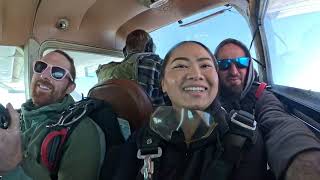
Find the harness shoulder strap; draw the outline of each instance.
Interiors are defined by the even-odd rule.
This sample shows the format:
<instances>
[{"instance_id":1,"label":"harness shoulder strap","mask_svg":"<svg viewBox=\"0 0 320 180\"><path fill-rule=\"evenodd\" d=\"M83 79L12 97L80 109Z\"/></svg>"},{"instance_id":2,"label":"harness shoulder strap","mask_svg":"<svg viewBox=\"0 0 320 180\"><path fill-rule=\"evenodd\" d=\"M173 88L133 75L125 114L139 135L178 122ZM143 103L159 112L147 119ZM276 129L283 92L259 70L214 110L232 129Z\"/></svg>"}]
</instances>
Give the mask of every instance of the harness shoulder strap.
<instances>
[{"instance_id":1,"label":"harness shoulder strap","mask_svg":"<svg viewBox=\"0 0 320 180\"><path fill-rule=\"evenodd\" d=\"M47 135L42 142L41 147L41 157L42 163L46 166L50 173L50 176L52 180L57 180L58 178L58 171L60 166L60 162L62 157L63 151L63 147L69 137L79 122L79 121L76 122L71 125L73 126L65 127L50 127L49 133Z\"/></svg>"},{"instance_id":2,"label":"harness shoulder strap","mask_svg":"<svg viewBox=\"0 0 320 180\"><path fill-rule=\"evenodd\" d=\"M245 145L252 145L256 143L257 137L256 125L257 125L253 115L247 112L241 110L239 111L232 110L229 115L230 119L229 123L230 129L223 139L224 151L222 159L235 168L238 166L241 159L241 155L243 151Z\"/></svg>"},{"instance_id":3,"label":"harness shoulder strap","mask_svg":"<svg viewBox=\"0 0 320 180\"><path fill-rule=\"evenodd\" d=\"M65 143L73 131L76 126L80 123L81 119L91 113L95 109L102 105L102 102L91 98L87 98L73 104L68 107L68 109L63 112L60 118L57 123L53 124L47 125L49 132L42 142L41 147L41 160L45 167L49 170L51 179L56 180L58 179L58 173L60 162L62 155L62 150Z\"/></svg>"},{"instance_id":4,"label":"harness shoulder strap","mask_svg":"<svg viewBox=\"0 0 320 180\"><path fill-rule=\"evenodd\" d=\"M227 132L224 136L222 140L221 145L217 144L217 149L215 155L216 158L212 161L212 164L208 170L204 179L208 180L213 178L211 177L213 177L218 180L225 180L230 179L231 176L232 178L233 173L232 173L234 169L238 167L239 163L240 163L242 150L245 144L246 140L247 139L242 136L238 135Z\"/></svg>"},{"instance_id":5,"label":"harness shoulder strap","mask_svg":"<svg viewBox=\"0 0 320 180\"><path fill-rule=\"evenodd\" d=\"M241 157L241 153L247 139L247 138L244 137L236 134L229 133L224 137L223 141L224 151L223 155L223 159L233 166L237 166L239 162Z\"/></svg>"},{"instance_id":6,"label":"harness shoulder strap","mask_svg":"<svg viewBox=\"0 0 320 180\"><path fill-rule=\"evenodd\" d=\"M94 113L91 113L89 117L91 117L96 124L101 128L104 134L106 140L105 143L106 145L105 154L101 168L100 173L100 178L98 179L111 179L114 174L115 168L117 167L118 159L121 156L120 151L120 145L124 143L125 141L124 135L122 131L124 127L120 128L121 123L126 120L120 120L114 112L110 104L104 102L102 107L99 108L94 111ZM130 128L127 125L126 128ZM108 119L105 118L108 117Z\"/></svg>"}]
</instances>

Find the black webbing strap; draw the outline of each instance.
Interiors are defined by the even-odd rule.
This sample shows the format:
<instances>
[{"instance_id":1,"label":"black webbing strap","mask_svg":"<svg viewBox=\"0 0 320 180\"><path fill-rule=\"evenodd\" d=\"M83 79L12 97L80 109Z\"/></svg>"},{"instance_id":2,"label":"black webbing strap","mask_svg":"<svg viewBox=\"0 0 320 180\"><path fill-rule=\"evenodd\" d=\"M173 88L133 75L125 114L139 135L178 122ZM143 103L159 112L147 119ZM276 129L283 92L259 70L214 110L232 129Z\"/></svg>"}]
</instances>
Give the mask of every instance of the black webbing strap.
<instances>
[{"instance_id":1,"label":"black webbing strap","mask_svg":"<svg viewBox=\"0 0 320 180\"><path fill-rule=\"evenodd\" d=\"M230 128L229 132L223 137L223 141L224 151L222 157L223 160L227 163L229 167L233 168L237 168L241 160L242 153L245 145L254 145L257 139L257 130L256 128L257 124L255 120L253 115L247 112L241 110L239 111L232 110L229 115L230 119L230 120L229 124Z\"/></svg>"},{"instance_id":2,"label":"black webbing strap","mask_svg":"<svg viewBox=\"0 0 320 180\"><path fill-rule=\"evenodd\" d=\"M234 167L237 167L239 164L240 159L241 161L241 154L247 138L236 134L229 133L224 137L223 141L224 151L223 156L222 158L230 165Z\"/></svg>"},{"instance_id":3,"label":"black webbing strap","mask_svg":"<svg viewBox=\"0 0 320 180\"><path fill-rule=\"evenodd\" d=\"M50 147L45 147L41 146L41 150L43 148L48 149L48 152L46 153L48 160L54 164L53 169L52 167L50 171L49 167L48 169L50 172L50 176L51 180L57 180L58 178L58 173L63 152L63 147L65 143L73 131L76 126L80 123L81 119L84 119L81 117L85 117L102 104L102 101L96 100L97 99L86 98L69 106L68 109L63 112L61 117L59 120L56 124L51 124L46 127L50 129L48 135L54 131L65 129L67 130L67 135L66 133L65 141L61 141L61 137L58 136L53 138L51 143L48 146ZM44 157L44 154L40 155Z\"/></svg>"},{"instance_id":4,"label":"black webbing strap","mask_svg":"<svg viewBox=\"0 0 320 180\"><path fill-rule=\"evenodd\" d=\"M63 142L59 140L59 141L54 142L55 146L55 148L51 148L49 154L50 157L53 162L54 160L54 169L50 173L51 180L58 180L58 172L60 167L60 163L62 158L63 152L63 147L66 142L76 126L78 125L80 121L77 121L69 127L64 127L68 129L67 130L66 140ZM59 143L59 145L56 144Z\"/></svg>"}]
</instances>

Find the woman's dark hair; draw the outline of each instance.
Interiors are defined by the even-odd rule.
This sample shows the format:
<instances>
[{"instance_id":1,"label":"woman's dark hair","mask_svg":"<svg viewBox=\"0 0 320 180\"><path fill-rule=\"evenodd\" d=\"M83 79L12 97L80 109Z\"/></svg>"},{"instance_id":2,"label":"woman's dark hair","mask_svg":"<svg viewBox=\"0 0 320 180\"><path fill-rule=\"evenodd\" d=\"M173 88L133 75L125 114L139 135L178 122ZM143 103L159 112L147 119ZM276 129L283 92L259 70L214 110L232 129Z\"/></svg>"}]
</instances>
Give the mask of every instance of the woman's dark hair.
<instances>
[{"instance_id":1,"label":"woman's dark hair","mask_svg":"<svg viewBox=\"0 0 320 180\"><path fill-rule=\"evenodd\" d=\"M161 82L164 76L166 66L167 66L168 61L172 55L173 52L179 47L185 44L191 43L196 44L202 47L208 52L212 59L214 63L214 65L217 71L218 69L217 62L215 57L209 49L208 47L201 43L197 41L183 41L179 43L172 47L168 52L164 58L160 73L160 82Z\"/></svg>"}]
</instances>

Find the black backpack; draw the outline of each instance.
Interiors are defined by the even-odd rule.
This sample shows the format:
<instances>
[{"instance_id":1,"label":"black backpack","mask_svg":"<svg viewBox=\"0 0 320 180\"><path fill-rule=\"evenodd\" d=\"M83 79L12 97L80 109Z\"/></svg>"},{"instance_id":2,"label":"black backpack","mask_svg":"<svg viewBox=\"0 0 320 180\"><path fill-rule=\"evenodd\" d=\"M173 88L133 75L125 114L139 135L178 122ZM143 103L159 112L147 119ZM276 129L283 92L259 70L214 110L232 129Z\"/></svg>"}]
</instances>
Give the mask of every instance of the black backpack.
<instances>
[{"instance_id":1,"label":"black backpack","mask_svg":"<svg viewBox=\"0 0 320 180\"><path fill-rule=\"evenodd\" d=\"M54 180L58 179L58 174L60 162L62 155L62 150L65 143L77 125L81 121L82 117L90 117L94 122L102 130L105 137L105 143L106 147L103 161L100 172L100 179L108 179L113 171L116 163L116 158L119 154L119 146L125 142L125 138L123 137L117 117L117 116L112 109L111 105L105 101L92 98L86 98L82 100L71 105L67 110L63 112L61 117L56 124L52 124L47 126L50 130L46 137L44 139L41 148L41 156L42 162L49 170L51 179ZM108 120L105 120L107 116Z\"/></svg>"}]
</instances>

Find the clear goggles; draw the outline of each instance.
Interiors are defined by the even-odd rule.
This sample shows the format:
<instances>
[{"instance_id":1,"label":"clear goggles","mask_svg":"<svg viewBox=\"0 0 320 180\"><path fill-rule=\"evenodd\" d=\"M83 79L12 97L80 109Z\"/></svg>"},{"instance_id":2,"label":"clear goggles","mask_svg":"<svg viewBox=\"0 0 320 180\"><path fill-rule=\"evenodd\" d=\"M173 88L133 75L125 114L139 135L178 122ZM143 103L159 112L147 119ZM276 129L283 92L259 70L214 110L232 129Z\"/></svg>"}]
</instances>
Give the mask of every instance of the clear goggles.
<instances>
[{"instance_id":1,"label":"clear goggles","mask_svg":"<svg viewBox=\"0 0 320 180\"><path fill-rule=\"evenodd\" d=\"M173 108L172 106L159 106L152 115L150 121L149 125L152 131L153 131L165 140L170 141L174 132L178 132L179 131L183 132L184 136L184 142L188 144L192 142L198 141L206 138L210 135L217 126L217 122L214 119L209 113L198 110L192 110L184 108L178 110Z\"/></svg>"}]
</instances>

